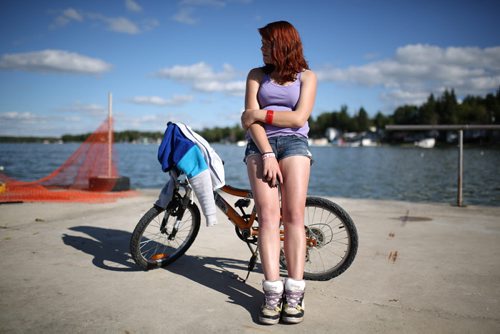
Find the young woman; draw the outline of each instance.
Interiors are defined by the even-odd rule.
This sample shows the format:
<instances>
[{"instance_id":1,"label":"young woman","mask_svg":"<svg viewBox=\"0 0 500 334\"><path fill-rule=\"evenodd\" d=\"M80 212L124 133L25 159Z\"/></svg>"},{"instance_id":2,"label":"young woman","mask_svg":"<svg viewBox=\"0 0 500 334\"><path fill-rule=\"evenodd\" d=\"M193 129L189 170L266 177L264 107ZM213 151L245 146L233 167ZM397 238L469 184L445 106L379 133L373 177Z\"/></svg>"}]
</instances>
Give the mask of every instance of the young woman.
<instances>
[{"instance_id":1,"label":"young woman","mask_svg":"<svg viewBox=\"0 0 500 334\"><path fill-rule=\"evenodd\" d=\"M297 30L287 21L277 21L269 24L259 30L262 40L263 67L253 69L249 72L246 83L245 110L241 116L242 125L247 131L248 142L245 154L248 174L259 216L259 250L264 273L263 287L265 300L259 314L260 321L265 324L274 324L281 320L288 323L300 323L305 315L303 302L305 287L303 276L306 246L305 242L304 213L312 156L308 149L308 120L313 108L316 92L317 79L304 58L301 40ZM284 249L289 277L283 282L280 278L279 258L280 254L280 195L281 191L282 219L284 226Z\"/></svg>"}]
</instances>

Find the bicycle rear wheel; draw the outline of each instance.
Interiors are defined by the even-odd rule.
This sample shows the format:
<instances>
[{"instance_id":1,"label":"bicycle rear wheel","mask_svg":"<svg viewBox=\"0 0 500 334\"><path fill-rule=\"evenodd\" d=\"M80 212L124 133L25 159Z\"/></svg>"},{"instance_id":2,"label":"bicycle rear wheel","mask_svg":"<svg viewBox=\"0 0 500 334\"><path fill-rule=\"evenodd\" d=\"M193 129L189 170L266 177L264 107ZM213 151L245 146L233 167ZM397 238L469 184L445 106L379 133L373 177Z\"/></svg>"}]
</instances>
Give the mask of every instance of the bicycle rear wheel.
<instances>
[{"instance_id":1,"label":"bicycle rear wheel","mask_svg":"<svg viewBox=\"0 0 500 334\"><path fill-rule=\"evenodd\" d=\"M326 199L317 197L308 197L306 203L304 221L305 225L307 242L305 266L304 273L304 279L311 280L322 281L331 279L343 273L352 263L356 255L358 244L358 235L354 224L347 212L338 205ZM286 264L283 251L282 253L281 260L282 265L286 268Z\"/></svg>"},{"instance_id":2,"label":"bicycle rear wheel","mask_svg":"<svg viewBox=\"0 0 500 334\"><path fill-rule=\"evenodd\" d=\"M193 202L187 205L180 221L177 216L170 215L170 211L166 211L156 206L151 208L139 221L132 235L130 243L130 249L131 255L134 260L142 269L146 270L158 267L163 267L175 261L187 251L197 236L200 226L200 213L198 208Z\"/></svg>"}]
</instances>

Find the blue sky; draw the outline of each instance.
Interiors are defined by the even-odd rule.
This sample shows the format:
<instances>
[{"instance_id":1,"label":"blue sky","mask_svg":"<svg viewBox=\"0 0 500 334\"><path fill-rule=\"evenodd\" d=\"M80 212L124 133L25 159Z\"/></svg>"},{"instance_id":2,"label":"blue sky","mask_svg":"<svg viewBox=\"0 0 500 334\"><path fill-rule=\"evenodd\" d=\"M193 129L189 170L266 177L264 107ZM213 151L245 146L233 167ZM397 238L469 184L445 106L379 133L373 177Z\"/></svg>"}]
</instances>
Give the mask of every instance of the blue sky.
<instances>
[{"instance_id":1,"label":"blue sky","mask_svg":"<svg viewBox=\"0 0 500 334\"><path fill-rule=\"evenodd\" d=\"M319 79L317 98L313 116L347 105L351 114L364 107L371 116L379 111L391 115L397 105L423 103L430 93L440 94L443 90L453 88L459 98L467 94L482 95L496 91L500 85L500 36L498 25L499 1L355 0L350 1L194 0L159 0L45 1L1 0L0 8L0 135L58 136L67 133L76 134L93 131L107 116L107 94L112 91L115 130L163 131L168 121L182 121L195 128L236 125L243 107L244 81L249 69L262 65L258 28L272 21L287 20L296 26L301 35L307 60Z\"/></svg>"}]
</instances>

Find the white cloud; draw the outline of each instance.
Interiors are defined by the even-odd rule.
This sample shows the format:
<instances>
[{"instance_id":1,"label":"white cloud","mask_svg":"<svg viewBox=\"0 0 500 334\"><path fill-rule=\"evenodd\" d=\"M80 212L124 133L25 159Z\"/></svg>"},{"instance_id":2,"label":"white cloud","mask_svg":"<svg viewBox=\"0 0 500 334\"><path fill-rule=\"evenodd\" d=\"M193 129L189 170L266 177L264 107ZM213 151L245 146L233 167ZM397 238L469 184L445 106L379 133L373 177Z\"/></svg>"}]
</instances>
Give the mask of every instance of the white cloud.
<instances>
[{"instance_id":1,"label":"white cloud","mask_svg":"<svg viewBox=\"0 0 500 334\"><path fill-rule=\"evenodd\" d=\"M178 13L172 16L172 19L180 23L193 25L199 21L194 15L195 11L200 7L209 7L222 9L223 8L230 4L242 4L246 5L252 2L252 0L182 0L178 3L179 7Z\"/></svg>"},{"instance_id":2,"label":"white cloud","mask_svg":"<svg viewBox=\"0 0 500 334\"><path fill-rule=\"evenodd\" d=\"M446 89L454 89L458 96L469 94L478 95L487 93L496 89L500 86L500 47L483 48L471 47L453 47L443 48L431 45L417 44L398 48L392 58L376 61L359 66L352 66L344 69L338 68L324 68L317 71L318 79L322 81L345 82L365 86L382 86L388 90L380 97L387 100L393 99L394 105L399 105L403 103L419 104L425 101L430 93L439 93Z\"/></svg>"},{"instance_id":3,"label":"white cloud","mask_svg":"<svg viewBox=\"0 0 500 334\"><path fill-rule=\"evenodd\" d=\"M64 16L70 19L75 20L80 22L83 21L83 18L81 14L76 10L72 8L68 8L70 9L67 9L63 12Z\"/></svg>"},{"instance_id":4,"label":"white cloud","mask_svg":"<svg viewBox=\"0 0 500 334\"><path fill-rule=\"evenodd\" d=\"M78 101L72 105L62 109L65 111L75 112L79 114L88 114L92 116L99 116L104 118L108 114L107 107L105 107L101 105L90 103L82 103Z\"/></svg>"},{"instance_id":5,"label":"white cloud","mask_svg":"<svg viewBox=\"0 0 500 334\"><path fill-rule=\"evenodd\" d=\"M193 96L189 95L175 95L170 99L165 99L161 97L155 96L137 96L132 98L130 102L137 104L150 105L163 106L167 106L180 105L189 102L193 100Z\"/></svg>"},{"instance_id":6,"label":"white cloud","mask_svg":"<svg viewBox=\"0 0 500 334\"><path fill-rule=\"evenodd\" d=\"M179 5L184 6L206 6L223 7L225 6L227 1L221 0L183 0L181 1L180 1Z\"/></svg>"},{"instance_id":7,"label":"white cloud","mask_svg":"<svg viewBox=\"0 0 500 334\"><path fill-rule=\"evenodd\" d=\"M63 10L61 14L57 16L55 20L51 26L52 28L61 27L67 25L69 22L74 21L82 22L83 20L83 14L81 13L77 10L73 8L68 8L64 10Z\"/></svg>"},{"instance_id":8,"label":"white cloud","mask_svg":"<svg viewBox=\"0 0 500 334\"><path fill-rule=\"evenodd\" d=\"M167 122L171 121L174 122L183 122L191 125L191 116L188 114L182 114L178 112L167 113L163 112L159 114L155 114L147 113L138 115L136 114L122 113L115 116L114 129L118 131L134 129L142 131L159 131L164 132Z\"/></svg>"},{"instance_id":9,"label":"white cloud","mask_svg":"<svg viewBox=\"0 0 500 334\"><path fill-rule=\"evenodd\" d=\"M134 34L139 34L141 31L139 27L135 23L128 19L123 17L108 17L101 14L91 13L86 15L90 20L99 21L103 22L107 26L108 30L121 33Z\"/></svg>"},{"instance_id":10,"label":"white cloud","mask_svg":"<svg viewBox=\"0 0 500 334\"><path fill-rule=\"evenodd\" d=\"M108 30L115 32L129 34L133 35L140 34L153 29L159 26L159 21L155 19L147 19L137 24L127 18L123 17L108 17L98 14L92 14L88 16L96 20L99 20L103 22L107 25Z\"/></svg>"},{"instance_id":11,"label":"white cloud","mask_svg":"<svg viewBox=\"0 0 500 334\"><path fill-rule=\"evenodd\" d=\"M58 15L50 26L52 28L59 28L67 25L72 21L76 21L83 22L87 20L95 22L102 22L110 31L129 34L133 35L143 33L159 26L159 21L155 19L146 19L139 23L137 23L125 17L111 17L97 13L86 12L71 8L64 10ZM137 12L143 9L133 1L131 0L125 2L128 10Z\"/></svg>"},{"instance_id":12,"label":"white cloud","mask_svg":"<svg viewBox=\"0 0 500 334\"><path fill-rule=\"evenodd\" d=\"M198 6L219 7L225 7L225 6L233 3L242 4L248 4L252 3L252 0L181 0L179 3L180 6Z\"/></svg>"},{"instance_id":13,"label":"white cloud","mask_svg":"<svg viewBox=\"0 0 500 334\"><path fill-rule=\"evenodd\" d=\"M120 17L116 18L105 18L105 20L108 24L108 28L112 31L131 34L137 34L141 31L140 30L136 24L126 18Z\"/></svg>"},{"instance_id":14,"label":"white cloud","mask_svg":"<svg viewBox=\"0 0 500 334\"><path fill-rule=\"evenodd\" d=\"M162 69L157 73L159 76L176 80L187 81L195 81L199 80L203 81L212 80L228 80L235 77L237 73L231 65L225 64L223 66L223 71L218 73L213 71L212 67L203 62L202 62L187 66L180 65L176 65L170 68L166 68Z\"/></svg>"},{"instance_id":15,"label":"white cloud","mask_svg":"<svg viewBox=\"0 0 500 334\"><path fill-rule=\"evenodd\" d=\"M30 112L18 112L12 111L14 112L4 112L0 113L0 120L5 121L30 121L35 122L40 119L40 117Z\"/></svg>"},{"instance_id":16,"label":"white cloud","mask_svg":"<svg viewBox=\"0 0 500 334\"><path fill-rule=\"evenodd\" d=\"M206 92L224 92L233 95L241 96L244 95L245 88L246 86L244 81L223 82L215 81L207 81L203 82L195 82L193 86L195 89Z\"/></svg>"},{"instance_id":17,"label":"white cloud","mask_svg":"<svg viewBox=\"0 0 500 334\"><path fill-rule=\"evenodd\" d=\"M193 8L189 7L187 8L182 8L173 16L172 17L173 20L179 22L179 23L188 24L192 25L197 23L197 19L194 18L193 13L194 12Z\"/></svg>"},{"instance_id":18,"label":"white cloud","mask_svg":"<svg viewBox=\"0 0 500 334\"><path fill-rule=\"evenodd\" d=\"M12 54L4 54L0 59L0 68L39 72L71 73L94 74L99 74L110 70L112 66L102 60L62 50L54 50L49 49L40 51Z\"/></svg>"},{"instance_id":19,"label":"white cloud","mask_svg":"<svg viewBox=\"0 0 500 334\"><path fill-rule=\"evenodd\" d=\"M45 128L50 123L48 117L39 115L29 112L8 111L10 112L0 112L0 122L2 126L0 130L0 134L4 135L13 136L35 136L44 135L43 131L40 131L41 128ZM35 128L37 132L33 132Z\"/></svg>"},{"instance_id":20,"label":"white cloud","mask_svg":"<svg viewBox=\"0 0 500 334\"><path fill-rule=\"evenodd\" d=\"M104 107L94 104L86 104L77 102L72 105L60 108L51 114L39 114L31 112L22 112L16 111L4 112L0 112L0 124L3 124L0 128L0 135L19 136L60 136L67 133L78 134L96 131L98 127L107 118L107 111Z\"/></svg>"},{"instance_id":21,"label":"white cloud","mask_svg":"<svg viewBox=\"0 0 500 334\"><path fill-rule=\"evenodd\" d=\"M132 0L125 0L125 5L127 9L128 10L132 12L141 12L142 10L142 8L136 1Z\"/></svg>"},{"instance_id":22,"label":"white cloud","mask_svg":"<svg viewBox=\"0 0 500 334\"><path fill-rule=\"evenodd\" d=\"M159 26L160 24L160 22L158 20L154 19L147 19L142 22L141 23L141 32L143 32L151 30Z\"/></svg>"},{"instance_id":23,"label":"white cloud","mask_svg":"<svg viewBox=\"0 0 500 334\"><path fill-rule=\"evenodd\" d=\"M191 85L195 90L207 92L223 92L232 95L243 95L245 90L245 81L236 80L234 79L242 75L230 65L224 63L222 71L216 73L212 68L212 67L203 62L194 64L186 66L178 65L168 68L161 69L156 73L160 77L170 79Z\"/></svg>"},{"instance_id":24,"label":"white cloud","mask_svg":"<svg viewBox=\"0 0 500 334\"><path fill-rule=\"evenodd\" d=\"M414 105L418 105L427 100L429 93L427 92L423 92L415 91L417 92L397 90L393 90L388 92L381 94L381 99L388 105L392 105L393 101L404 101L404 104Z\"/></svg>"}]
</instances>

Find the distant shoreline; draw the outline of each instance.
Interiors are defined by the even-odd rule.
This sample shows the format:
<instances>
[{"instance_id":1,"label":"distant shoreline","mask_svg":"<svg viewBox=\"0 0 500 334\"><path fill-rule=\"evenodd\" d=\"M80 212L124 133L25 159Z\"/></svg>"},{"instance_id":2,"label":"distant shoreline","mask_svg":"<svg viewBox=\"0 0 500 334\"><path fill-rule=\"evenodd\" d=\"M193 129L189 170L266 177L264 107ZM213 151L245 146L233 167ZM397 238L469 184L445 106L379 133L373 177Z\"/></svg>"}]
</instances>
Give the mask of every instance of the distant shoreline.
<instances>
[{"instance_id":1,"label":"distant shoreline","mask_svg":"<svg viewBox=\"0 0 500 334\"><path fill-rule=\"evenodd\" d=\"M81 144L85 141L64 141L60 138L56 137L14 137L0 136L0 144L57 144L55 145L64 144ZM478 142L464 142L464 147L500 148L500 143ZM143 139L145 140L129 141L115 141L114 144L130 144L159 145L160 140L151 140ZM412 147L415 146L413 143L401 141L402 142L383 142L373 146L375 147L380 146ZM456 143L437 142L434 148L445 148L454 147L458 144ZM313 143L311 146L322 147L356 147L347 145L343 146L332 143L318 145ZM211 144L222 144L237 145L237 142L211 142Z\"/></svg>"}]
</instances>

